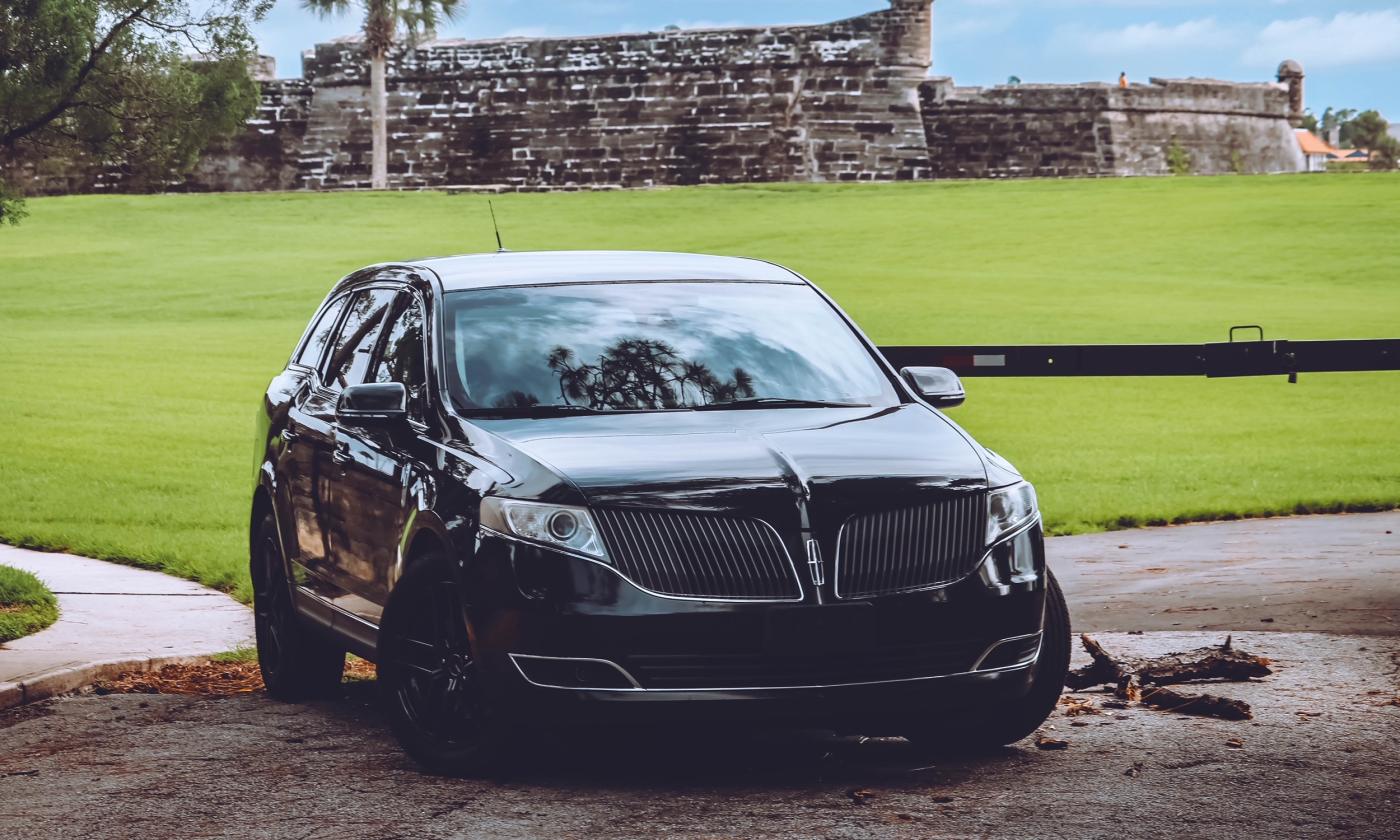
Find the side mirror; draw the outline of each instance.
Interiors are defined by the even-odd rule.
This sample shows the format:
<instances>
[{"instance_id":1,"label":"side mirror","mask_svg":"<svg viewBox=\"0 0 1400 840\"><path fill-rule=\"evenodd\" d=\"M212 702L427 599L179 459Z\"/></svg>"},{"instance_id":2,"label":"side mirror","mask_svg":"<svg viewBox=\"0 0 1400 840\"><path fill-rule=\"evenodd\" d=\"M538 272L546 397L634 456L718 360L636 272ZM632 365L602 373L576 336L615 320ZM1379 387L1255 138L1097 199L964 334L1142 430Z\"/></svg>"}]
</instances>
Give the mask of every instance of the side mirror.
<instances>
[{"instance_id":1,"label":"side mirror","mask_svg":"<svg viewBox=\"0 0 1400 840\"><path fill-rule=\"evenodd\" d=\"M407 418L407 389L401 382L360 384L349 386L341 394L337 403L336 416L341 419L354 422L403 420Z\"/></svg>"},{"instance_id":2,"label":"side mirror","mask_svg":"<svg viewBox=\"0 0 1400 840\"><path fill-rule=\"evenodd\" d=\"M947 409L962 405L966 398L966 392L959 378L952 370L941 367L905 367L900 372L902 378L926 401L936 408Z\"/></svg>"}]
</instances>

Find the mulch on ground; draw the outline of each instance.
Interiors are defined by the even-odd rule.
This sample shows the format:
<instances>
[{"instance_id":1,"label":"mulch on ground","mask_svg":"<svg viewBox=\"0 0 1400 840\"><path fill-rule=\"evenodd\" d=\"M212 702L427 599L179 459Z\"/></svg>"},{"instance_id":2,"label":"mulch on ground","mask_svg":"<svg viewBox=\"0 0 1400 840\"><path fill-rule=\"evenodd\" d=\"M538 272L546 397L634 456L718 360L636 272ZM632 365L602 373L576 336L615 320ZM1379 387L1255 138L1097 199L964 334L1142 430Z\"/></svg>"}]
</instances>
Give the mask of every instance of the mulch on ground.
<instances>
[{"instance_id":1,"label":"mulch on ground","mask_svg":"<svg viewBox=\"0 0 1400 840\"><path fill-rule=\"evenodd\" d=\"M257 662L210 662L167 665L157 670L144 672L134 671L121 674L114 678L96 683L93 689L100 694L169 694L203 696L229 696L261 692L265 688ZM375 665L365 660L352 657L347 660L345 679L349 681L373 680L376 675Z\"/></svg>"}]
</instances>

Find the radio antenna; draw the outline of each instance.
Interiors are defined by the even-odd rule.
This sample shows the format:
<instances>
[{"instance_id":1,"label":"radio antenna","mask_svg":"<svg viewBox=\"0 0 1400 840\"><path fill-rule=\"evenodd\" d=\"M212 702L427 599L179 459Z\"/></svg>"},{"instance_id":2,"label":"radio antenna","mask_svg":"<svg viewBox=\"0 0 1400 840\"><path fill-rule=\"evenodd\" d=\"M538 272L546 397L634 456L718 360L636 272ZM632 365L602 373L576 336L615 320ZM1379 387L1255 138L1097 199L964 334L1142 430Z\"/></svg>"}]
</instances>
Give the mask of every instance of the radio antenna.
<instances>
[{"instance_id":1,"label":"radio antenna","mask_svg":"<svg viewBox=\"0 0 1400 840\"><path fill-rule=\"evenodd\" d=\"M495 235L498 246L498 253L507 252L502 243L502 239L494 208L494 203L488 199L488 207L489 207Z\"/></svg>"}]
</instances>

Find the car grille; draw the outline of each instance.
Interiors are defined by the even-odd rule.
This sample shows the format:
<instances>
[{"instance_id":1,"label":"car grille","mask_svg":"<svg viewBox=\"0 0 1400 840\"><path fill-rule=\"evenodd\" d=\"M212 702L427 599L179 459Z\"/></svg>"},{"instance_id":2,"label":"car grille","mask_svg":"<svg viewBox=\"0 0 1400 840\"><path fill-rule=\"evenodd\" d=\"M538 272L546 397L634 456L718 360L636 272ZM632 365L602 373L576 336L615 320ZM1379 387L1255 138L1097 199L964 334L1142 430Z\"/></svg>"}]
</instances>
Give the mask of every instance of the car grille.
<instances>
[{"instance_id":1,"label":"car grille","mask_svg":"<svg viewBox=\"0 0 1400 840\"><path fill-rule=\"evenodd\" d=\"M645 589L664 595L742 600L784 600L800 598L801 593L792 564L777 532L765 523L757 519L688 513L615 509L599 509L596 515L611 559L621 573Z\"/></svg>"},{"instance_id":2,"label":"car grille","mask_svg":"<svg viewBox=\"0 0 1400 840\"><path fill-rule=\"evenodd\" d=\"M986 504L984 494L969 495L918 506L855 516L845 522L839 535L835 575L838 597L857 598L919 589L951 583L963 578L975 568L984 548Z\"/></svg>"},{"instance_id":3,"label":"car grille","mask_svg":"<svg viewBox=\"0 0 1400 840\"><path fill-rule=\"evenodd\" d=\"M696 689L825 686L931 677L967 672L987 646L986 640L965 639L876 648L861 651L805 656L776 656L759 653L718 653L687 655L634 655L627 658L628 670L645 689Z\"/></svg>"}]
</instances>

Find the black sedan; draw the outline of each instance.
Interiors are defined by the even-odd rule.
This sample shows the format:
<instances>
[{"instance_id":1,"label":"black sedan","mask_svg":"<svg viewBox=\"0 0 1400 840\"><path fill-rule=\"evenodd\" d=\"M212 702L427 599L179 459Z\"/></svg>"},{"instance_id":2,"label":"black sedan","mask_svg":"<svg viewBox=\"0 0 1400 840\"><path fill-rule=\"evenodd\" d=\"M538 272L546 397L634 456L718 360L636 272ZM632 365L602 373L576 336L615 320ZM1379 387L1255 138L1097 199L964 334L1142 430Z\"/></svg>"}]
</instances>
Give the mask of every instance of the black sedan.
<instances>
[{"instance_id":1,"label":"black sedan","mask_svg":"<svg viewBox=\"0 0 1400 840\"><path fill-rule=\"evenodd\" d=\"M1069 662L1069 622L1063 598L1046 565L1036 493L1008 462L981 446L940 411L964 400L957 377L938 367L894 370L830 298L790 270L756 260L659 253L501 253L377 265L340 280L319 309L290 360L269 386L260 412L250 534L260 663L270 693L290 700L326 694L340 682L347 650L375 661L390 720L408 751L430 769L463 774L488 769L518 733L570 721L618 723L709 720L812 725L875 735L902 735L937 749L1009 744L1035 731L1056 704Z\"/></svg>"}]
</instances>

